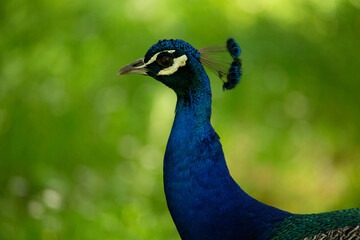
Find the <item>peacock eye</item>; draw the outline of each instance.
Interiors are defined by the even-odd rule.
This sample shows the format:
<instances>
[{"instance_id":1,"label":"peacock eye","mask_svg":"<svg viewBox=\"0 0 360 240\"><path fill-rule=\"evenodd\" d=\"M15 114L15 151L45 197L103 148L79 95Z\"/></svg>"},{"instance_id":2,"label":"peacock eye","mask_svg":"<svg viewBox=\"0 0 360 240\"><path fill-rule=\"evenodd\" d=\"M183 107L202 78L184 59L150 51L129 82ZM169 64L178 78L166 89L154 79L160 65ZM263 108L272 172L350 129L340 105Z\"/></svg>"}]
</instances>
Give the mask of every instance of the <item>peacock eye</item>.
<instances>
[{"instance_id":1,"label":"peacock eye","mask_svg":"<svg viewBox=\"0 0 360 240\"><path fill-rule=\"evenodd\" d=\"M156 60L158 64L165 68L170 67L173 63L173 58L167 54L159 54L159 55Z\"/></svg>"}]
</instances>

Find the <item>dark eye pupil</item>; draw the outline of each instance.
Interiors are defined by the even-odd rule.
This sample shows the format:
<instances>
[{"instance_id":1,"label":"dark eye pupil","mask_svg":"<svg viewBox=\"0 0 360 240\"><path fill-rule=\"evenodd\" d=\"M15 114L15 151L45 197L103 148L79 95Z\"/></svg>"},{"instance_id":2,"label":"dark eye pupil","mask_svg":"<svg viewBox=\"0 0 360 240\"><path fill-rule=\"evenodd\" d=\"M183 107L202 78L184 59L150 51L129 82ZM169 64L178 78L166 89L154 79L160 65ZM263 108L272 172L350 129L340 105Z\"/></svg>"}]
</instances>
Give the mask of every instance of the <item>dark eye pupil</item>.
<instances>
[{"instance_id":1,"label":"dark eye pupil","mask_svg":"<svg viewBox=\"0 0 360 240\"><path fill-rule=\"evenodd\" d=\"M158 64L164 67L168 67L172 65L173 64L173 60L172 57L171 57L167 55L162 55L164 56L159 56L159 58L157 60Z\"/></svg>"}]
</instances>

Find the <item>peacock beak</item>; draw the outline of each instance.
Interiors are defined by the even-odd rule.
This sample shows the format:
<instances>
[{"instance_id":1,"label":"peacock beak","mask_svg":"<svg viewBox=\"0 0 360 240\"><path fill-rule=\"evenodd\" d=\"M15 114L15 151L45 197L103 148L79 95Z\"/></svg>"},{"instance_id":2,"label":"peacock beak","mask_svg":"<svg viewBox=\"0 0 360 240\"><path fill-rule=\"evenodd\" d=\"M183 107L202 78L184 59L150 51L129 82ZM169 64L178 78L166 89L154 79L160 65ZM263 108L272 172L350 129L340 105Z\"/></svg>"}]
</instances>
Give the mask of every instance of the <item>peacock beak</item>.
<instances>
[{"instance_id":1,"label":"peacock beak","mask_svg":"<svg viewBox=\"0 0 360 240\"><path fill-rule=\"evenodd\" d=\"M117 76L129 74L138 74L147 75L148 69L147 70L146 65L144 62L144 58L141 58L128 65L127 65L120 69L118 73L117 72Z\"/></svg>"}]
</instances>

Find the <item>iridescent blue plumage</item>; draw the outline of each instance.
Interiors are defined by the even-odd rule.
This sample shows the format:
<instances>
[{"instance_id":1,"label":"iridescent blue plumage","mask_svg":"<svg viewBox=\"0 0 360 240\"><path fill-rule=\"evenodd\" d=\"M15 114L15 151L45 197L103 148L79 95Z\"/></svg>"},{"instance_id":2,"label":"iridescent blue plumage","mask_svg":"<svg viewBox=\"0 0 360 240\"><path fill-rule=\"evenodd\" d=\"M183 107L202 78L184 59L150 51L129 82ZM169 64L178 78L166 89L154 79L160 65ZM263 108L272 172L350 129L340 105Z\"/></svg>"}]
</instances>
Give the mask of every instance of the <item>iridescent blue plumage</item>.
<instances>
[{"instance_id":1,"label":"iridescent blue plumage","mask_svg":"<svg viewBox=\"0 0 360 240\"><path fill-rule=\"evenodd\" d=\"M227 76L227 82L224 83L223 88L225 90L230 90L234 88L240 81L242 71L241 70L241 60L238 58L236 58L232 63Z\"/></svg>"},{"instance_id":2,"label":"iridescent blue plumage","mask_svg":"<svg viewBox=\"0 0 360 240\"><path fill-rule=\"evenodd\" d=\"M233 38L229 38L227 41L225 46L211 46L199 49L201 56L199 61L211 70L221 79L226 75L226 81L223 80L224 84L223 85L223 90L230 90L234 88L240 81L242 73L242 65L241 61L239 57L241 53L241 49L237 43ZM217 55L214 55L227 51L232 58L232 62L228 63L228 62Z\"/></svg>"},{"instance_id":3,"label":"iridescent blue plumage","mask_svg":"<svg viewBox=\"0 0 360 240\"><path fill-rule=\"evenodd\" d=\"M229 38L227 41L227 49L232 57L233 61L229 70L229 72L227 76L227 82L224 83L223 88L224 89L229 90L234 88L240 81L241 76L242 72L241 68L242 66L241 61L239 57L241 53L241 49L237 43L233 38Z\"/></svg>"},{"instance_id":4,"label":"iridescent blue plumage","mask_svg":"<svg viewBox=\"0 0 360 240\"><path fill-rule=\"evenodd\" d=\"M235 59L239 57L241 53L241 50L239 46L235 40L236 39L230 38L229 38L226 45L228 50L233 58Z\"/></svg>"},{"instance_id":5,"label":"iridescent blue plumage","mask_svg":"<svg viewBox=\"0 0 360 240\"><path fill-rule=\"evenodd\" d=\"M150 59L150 57L154 55L157 52L165 50L170 50L175 49L183 51L197 59L200 59L200 54L197 49L194 48L194 47L182 40L175 40L171 39L169 40L159 40L158 43L153 45L147 52L145 56L145 62Z\"/></svg>"},{"instance_id":6,"label":"iridescent blue plumage","mask_svg":"<svg viewBox=\"0 0 360 240\"><path fill-rule=\"evenodd\" d=\"M203 49L198 51L189 44L181 40L162 40L150 48L143 59L138 60L120 70L119 75L131 73L138 73L151 76L173 89L177 96L176 113L173 125L167 145L164 160L164 187L168 207L181 238L185 240L200 240L265 239L315 239L318 234L337 234L342 231L355 236L354 240L360 238L360 231L357 227L360 223L359 209L351 209L343 211L321 214L299 215L289 213L262 203L251 197L240 188L232 178L227 167L219 137L211 125L211 105L212 97L209 79L203 67L204 57L211 50ZM230 38L227 43L227 48L233 60L227 74L227 80L224 84L224 89L232 89L238 84L241 74L240 49L234 40ZM207 58L206 62L210 67L214 65ZM219 75L224 73L218 70Z\"/></svg>"}]
</instances>

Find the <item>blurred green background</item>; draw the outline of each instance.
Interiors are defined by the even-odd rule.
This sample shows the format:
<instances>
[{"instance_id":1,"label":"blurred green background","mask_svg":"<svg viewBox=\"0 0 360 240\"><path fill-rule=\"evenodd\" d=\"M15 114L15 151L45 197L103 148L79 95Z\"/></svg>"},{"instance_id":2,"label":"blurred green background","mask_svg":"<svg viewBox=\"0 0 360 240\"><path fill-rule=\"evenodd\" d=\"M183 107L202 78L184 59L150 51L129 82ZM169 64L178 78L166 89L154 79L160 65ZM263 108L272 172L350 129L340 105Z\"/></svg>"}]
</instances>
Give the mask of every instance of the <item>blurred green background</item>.
<instances>
[{"instance_id":1,"label":"blurred green background","mask_svg":"<svg viewBox=\"0 0 360 240\"><path fill-rule=\"evenodd\" d=\"M186 40L198 48L224 42L232 35L242 47L244 70L242 83L234 90L223 93L221 81L211 74L213 93L213 125L220 136L231 173L242 188L257 199L285 210L298 213L310 213L360 206L360 0L221 0L204 1L126 0L122 1L68 0L36 0L30 1L2 0L0 11L0 185L0 239L41 239L45 240L70 239L180 239L166 207L162 183L162 159L173 118L176 99L172 91L149 77L139 76L115 76L120 67L142 57L151 45L164 38L178 38Z\"/></svg>"}]
</instances>

